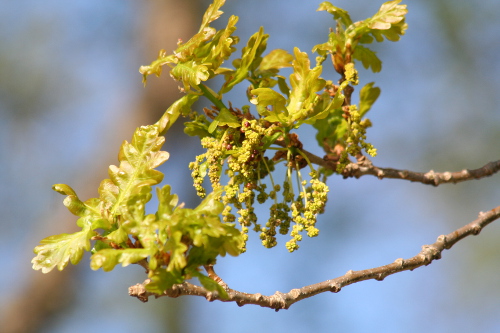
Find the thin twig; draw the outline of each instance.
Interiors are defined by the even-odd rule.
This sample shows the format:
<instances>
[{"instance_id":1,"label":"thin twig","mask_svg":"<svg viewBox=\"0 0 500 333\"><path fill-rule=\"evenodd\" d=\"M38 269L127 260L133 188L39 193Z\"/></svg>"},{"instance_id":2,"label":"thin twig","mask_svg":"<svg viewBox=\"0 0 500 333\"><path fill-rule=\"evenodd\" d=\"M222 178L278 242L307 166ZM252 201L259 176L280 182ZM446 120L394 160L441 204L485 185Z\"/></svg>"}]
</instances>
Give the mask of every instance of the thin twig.
<instances>
[{"instance_id":1,"label":"thin twig","mask_svg":"<svg viewBox=\"0 0 500 333\"><path fill-rule=\"evenodd\" d=\"M500 170L500 160L490 162L483 166L477 169L465 169L455 172L445 172L439 173L432 170L428 172L424 173L405 170L401 170L390 168L382 168L374 166L370 160L366 159L362 159L359 163L349 163L343 172L344 178L353 177L358 178L365 175L372 175L381 179L385 178L402 179L429 185L437 186L441 184L450 183L456 183L475 179L479 179L493 175Z\"/></svg>"},{"instance_id":2,"label":"thin twig","mask_svg":"<svg viewBox=\"0 0 500 333\"><path fill-rule=\"evenodd\" d=\"M205 265L204 267L209 277L215 281L226 290L226 291L230 289L226 283L216 274L214 270L213 265Z\"/></svg>"},{"instance_id":3,"label":"thin twig","mask_svg":"<svg viewBox=\"0 0 500 333\"><path fill-rule=\"evenodd\" d=\"M273 295L267 296L260 294L248 294L227 288L228 298L224 299L216 292L211 292L202 287L186 282L174 286L161 295L148 292L145 287L146 282L129 288L129 294L146 303L149 296L162 297L162 296L177 297L184 295L202 296L211 301L217 300L225 302L235 302L240 306L248 304L253 304L278 310L287 309L293 304L301 300L327 291L337 293L345 286L365 280L373 279L381 281L388 276L402 271L413 270L419 267L428 265L433 261L441 258L442 250L449 249L460 240L470 235L477 235L487 225L500 217L500 206L485 213L481 212L477 219L447 235L440 235L435 243L422 246L422 250L414 257L407 259L397 259L392 263L379 267L357 271L348 271L345 275L329 280L297 289L293 289L287 293L282 293L278 291Z\"/></svg>"}]
</instances>

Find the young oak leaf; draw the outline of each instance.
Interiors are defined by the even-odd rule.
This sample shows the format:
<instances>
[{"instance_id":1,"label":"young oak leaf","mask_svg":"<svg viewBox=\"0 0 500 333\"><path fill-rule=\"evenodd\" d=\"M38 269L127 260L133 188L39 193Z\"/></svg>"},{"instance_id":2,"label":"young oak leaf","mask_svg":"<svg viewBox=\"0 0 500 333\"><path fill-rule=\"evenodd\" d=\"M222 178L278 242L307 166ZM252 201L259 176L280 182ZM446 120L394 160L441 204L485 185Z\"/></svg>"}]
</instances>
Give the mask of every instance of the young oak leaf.
<instances>
[{"instance_id":1,"label":"young oak leaf","mask_svg":"<svg viewBox=\"0 0 500 333\"><path fill-rule=\"evenodd\" d=\"M192 105L199 99L199 95L193 94L187 94L182 97L173 103L165 112L160 119L155 125L158 126L159 131L159 135L164 135L172 125L173 125L180 115L187 115L190 113Z\"/></svg>"},{"instance_id":2,"label":"young oak leaf","mask_svg":"<svg viewBox=\"0 0 500 333\"><path fill-rule=\"evenodd\" d=\"M207 215L212 215L216 216L222 213L224 209L224 204L218 200L219 196L222 194L222 190L220 189L214 191L207 196L194 210L195 213Z\"/></svg>"},{"instance_id":3,"label":"young oak leaf","mask_svg":"<svg viewBox=\"0 0 500 333\"><path fill-rule=\"evenodd\" d=\"M142 81L145 86L146 84L148 75L155 74L158 78L162 72L162 66L169 64L173 64L177 63L178 59L173 55L167 55L166 51L162 49L159 51L158 58L151 63L150 65L146 66L141 66L138 71L144 76Z\"/></svg>"},{"instance_id":4,"label":"young oak leaf","mask_svg":"<svg viewBox=\"0 0 500 333\"><path fill-rule=\"evenodd\" d=\"M229 20L226 28L218 32L208 24L220 17L223 12L218 10L226 1L220 0L210 5L205 13L202 24L198 32L185 43L179 41L178 46L173 55L167 55L165 50L161 50L157 59L148 66L141 66L139 70L143 77L143 82L146 83L146 79L148 75L153 74L160 76L162 68L165 65L172 67L171 74L176 80L182 81L185 90L188 91L190 86L197 90L196 86L202 81L206 81L211 73L214 73L218 68L236 49L232 47L240 40L235 36L231 36L236 29L235 25L239 18L233 15Z\"/></svg>"},{"instance_id":5,"label":"young oak leaf","mask_svg":"<svg viewBox=\"0 0 500 333\"><path fill-rule=\"evenodd\" d=\"M294 71L290 76L291 88L291 92L288 103L287 108L292 116L292 121L306 120L309 112L313 109L314 105L318 98L317 93L325 87L326 81L320 78L322 67L318 66L310 70L310 61L307 53L301 51L296 47L294 50L295 59L292 63Z\"/></svg>"},{"instance_id":6,"label":"young oak leaf","mask_svg":"<svg viewBox=\"0 0 500 333\"><path fill-rule=\"evenodd\" d=\"M208 129L209 133L213 133L215 130L217 126L228 126L232 128L237 128L241 126L241 124L237 117L232 114L227 108L222 108L216 118L213 120Z\"/></svg>"},{"instance_id":7,"label":"young oak leaf","mask_svg":"<svg viewBox=\"0 0 500 333\"><path fill-rule=\"evenodd\" d=\"M90 199L84 202L79 199L75 191L69 186L65 184L56 184L52 186L52 189L59 193L68 196L64 199L63 203L68 209L71 213L77 216L82 217L86 215L93 215L100 216L99 200L95 198Z\"/></svg>"},{"instance_id":8,"label":"young oak leaf","mask_svg":"<svg viewBox=\"0 0 500 333\"><path fill-rule=\"evenodd\" d=\"M217 32L213 39L213 40L196 50L196 55L201 58L200 63L209 63L211 71L219 73L217 71L224 61L226 61L236 49L234 45L239 42L239 38L232 35L236 28L236 24L238 21L238 17L233 15L229 19L226 28Z\"/></svg>"},{"instance_id":9,"label":"young oak leaf","mask_svg":"<svg viewBox=\"0 0 500 333\"><path fill-rule=\"evenodd\" d=\"M317 10L318 11L326 11L334 16L334 20L339 21L346 27L351 25L352 21L347 11L341 8L337 7L333 5L330 2L326 1L320 4Z\"/></svg>"},{"instance_id":10,"label":"young oak leaf","mask_svg":"<svg viewBox=\"0 0 500 333\"><path fill-rule=\"evenodd\" d=\"M211 4L210 4L208 8L204 14L201 25L199 31L203 31L206 27L208 27L210 23L218 19L223 13L220 9L225 3L225 0L216 0Z\"/></svg>"},{"instance_id":11,"label":"young oak leaf","mask_svg":"<svg viewBox=\"0 0 500 333\"><path fill-rule=\"evenodd\" d=\"M316 139L318 143L321 147L334 147L340 141L342 141L344 136L348 129L348 125L346 120L342 118L343 113L341 109L340 108L333 110L329 115L329 116L321 121L316 121L313 125L317 130ZM331 152L328 149L327 152Z\"/></svg>"},{"instance_id":12,"label":"young oak leaf","mask_svg":"<svg viewBox=\"0 0 500 333\"><path fill-rule=\"evenodd\" d=\"M286 107L286 99L280 94L273 90L269 88L259 88L251 90L251 94L256 96L250 100L251 103L257 105L257 109L258 113L265 117L266 120L272 122L280 122L285 124L288 123L289 113ZM268 109L268 106L271 106L271 109Z\"/></svg>"},{"instance_id":13,"label":"young oak leaf","mask_svg":"<svg viewBox=\"0 0 500 333\"><path fill-rule=\"evenodd\" d=\"M380 72L382 67L382 63L380 59L379 59L374 51L370 50L370 49L358 44L355 49L354 56L353 54L354 58L355 59L362 62L364 68L366 69L371 68L371 70L375 73Z\"/></svg>"},{"instance_id":14,"label":"young oak leaf","mask_svg":"<svg viewBox=\"0 0 500 333\"><path fill-rule=\"evenodd\" d=\"M391 41L398 41L405 32L407 28L407 24L405 22L405 16L407 13L406 5L398 5L402 0L395 0L386 2L382 5L377 13L372 17L355 23L346 29L345 35L355 44L356 39L363 43L371 43L371 38L360 39L370 33L378 42L382 42L385 38Z\"/></svg>"},{"instance_id":15,"label":"young oak leaf","mask_svg":"<svg viewBox=\"0 0 500 333\"><path fill-rule=\"evenodd\" d=\"M177 230L172 232L170 236L165 245L165 251L168 251L170 254L170 261L167 267L167 271L173 272L176 271L181 271L185 267L187 263L185 253L188 249L188 246L181 241L183 235L181 231Z\"/></svg>"},{"instance_id":16,"label":"young oak leaf","mask_svg":"<svg viewBox=\"0 0 500 333\"><path fill-rule=\"evenodd\" d=\"M167 219L173 214L174 210L180 200L176 194L171 194L171 185L166 185L161 188L156 189L159 204L158 202L157 219Z\"/></svg>"},{"instance_id":17,"label":"young oak leaf","mask_svg":"<svg viewBox=\"0 0 500 333\"><path fill-rule=\"evenodd\" d=\"M267 40L270 36L268 34L264 34L264 29L261 27L258 32L254 33L250 38L246 45L242 50L242 55L241 59L237 59L232 63L236 68L236 70L226 74L226 81L220 89L219 94L223 94L229 91L237 84L249 77L249 71L256 69L262 60L261 56L267 46Z\"/></svg>"},{"instance_id":18,"label":"young oak leaf","mask_svg":"<svg viewBox=\"0 0 500 333\"><path fill-rule=\"evenodd\" d=\"M379 87L373 87L374 83L375 82L371 82L367 84L360 90L360 95L359 112L361 117L363 117L371 108L379 96L381 91Z\"/></svg>"},{"instance_id":19,"label":"young oak leaf","mask_svg":"<svg viewBox=\"0 0 500 333\"><path fill-rule=\"evenodd\" d=\"M330 95L327 91L323 93L318 97L318 102L314 106L313 110L308 117L305 123L310 124L314 124L318 120L324 119L337 109L341 107L344 101L345 96L344 96L339 89L332 99Z\"/></svg>"},{"instance_id":20,"label":"young oak leaf","mask_svg":"<svg viewBox=\"0 0 500 333\"><path fill-rule=\"evenodd\" d=\"M84 226L81 231L71 234L62 234L51 236L41 240L40 244L34 248L34 253L37 255L32 259L33 269L36 270L41 270L43 274L50 272L53 268L57 267L58 270L63 270L70 261L74 266L82 259L83 251L90 251L90 239L94 234L91 228L91 224L87 217L82 217L80 223Z\"/></svg>"},{"instance_id":21,"label":"young oak leaf","mask_svg":"<svg viewBox=\"0 0 500 333\"><path fill-rule=\"evenodd\" d=\"M179 63L171 70L171 74L173 78L183 83L184 89L187 92L191 90L190 87L193 87L195 91L199 88L196 87L203 81L208 80L210 76L209 63L200 64L193 60L185 62Z\"/></svg>"},{"instance_id":22,"label":"young oak leaf","mask_svg":"<svg viewBox=\"0 0 500 333\"><path fill-rule=\"evenodd\" d=\"M109 167L109 171L110 179L103 180L99 188L99 193L105 209L109 211L108 218L113 218L114 215L120 215L121 210L127 211L127 203L131 196L140 193L149 193L151 186L160 183L163 178L163 173L153 169L166 161L169 157L169 153L160 150L165 140L163 136L159 136L159 130L157 126L153 125L139 127L134 134L131 143L124 141L121 147L119 155L120 166L118 167L113 165Z\"/></svg>"},{"instance_id":23,"label":"young oak leaf","mask_svg":"<svg viewBox=\"0 0 500 333\"><path fill-rule=\"evenodd\" d=\"M170 272L163 269L158 269L154 270L151 270L149 274L148 273L149 280L145 286L146 290L158 294L163 294L165 290L170 289L173 285L183 283L184 281L184 276L178 272Z\"/></svg>"},{"instance_id":24,"label":"young oak leaf","mask_svg":"<svg viewBox=\"0 0 500 333\"><path fill-rule=\"evenodd\" d=\"M91 261L90 266L92 270L97 270L101 268L106 272L113 270L117 264L122 264L122 268L135 263L136 263L143 259L144 259L153 254L153 250L149 249L102 249L92 255L90 259Z\"/></svg>"},{"instance_id":25,"label":"young oak leaf","mask_svg":"<svg viewBox=\"0 0 500 333\"><path fill-rule=\"evenodd\" d=\"M192 275L198 278L200 282L204 288L210 291L217 291L222 299L226 299L228 298L228 294L227 293L221 285L214 280L207 276L197 271L192 271L191 274Z\"/></svg>"},{"instance_id":26,"label":"young oak leaf","mask_svg":"<svg viewBox=\"0 0 500 333\"><path fill-rule=\"evenodd\" d=\"M292 66L291 62L293 61L293 56L285 50L279 49L274 49L270 53L263 57L258 68L258 73L269 71L273 71L277 73L279 69Z\"/></svg>"}]
</instances>

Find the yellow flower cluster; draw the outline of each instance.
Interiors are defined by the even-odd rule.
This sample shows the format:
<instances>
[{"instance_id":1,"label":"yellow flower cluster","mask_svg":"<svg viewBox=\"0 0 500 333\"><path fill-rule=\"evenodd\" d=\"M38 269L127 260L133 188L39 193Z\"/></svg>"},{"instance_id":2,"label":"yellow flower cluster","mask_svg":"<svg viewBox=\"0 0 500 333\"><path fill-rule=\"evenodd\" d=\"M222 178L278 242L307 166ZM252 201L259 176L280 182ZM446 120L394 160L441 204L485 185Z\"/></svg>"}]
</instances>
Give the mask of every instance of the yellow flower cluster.
<instances>
[{"instance_id":1,"label":"yellow flower cluster","mask_svg":"<svg viewBox=\"0 0 500 333\"><path fill-rule=\"evenodd\" d=\"M346 150L344 150L337 166L337 172L341 173L347 164L348 162L348 155L355 156L361 153L361 149L364 149L369 155L373 157L377 155L377 149L370 143L366 142L366 129L372 126L371 121L366 118L361 120L361 116L356 105L349 105L348 129L346 143Z\"/></svg>"},{"instance_id":2,"label":"yellow flower cluster","mask_svg":"<svg viewBox=\"0 0 500 333\"><path fill-rule=\"evenodd\" d=\"M273 183L271 191L267 191L267 185L262 183L262 179L274 170L275 159L270 159L264 156L264 139L272 135L273 127L263 127L260 121L243 119L240 127L236 129L228 128L220 138L206 137L202 139L202 146L207 150L204 154L197 156L196 161L190 164L195 187L199 196L205 196L205 191L202 186L203 179L207 174L214 190L221 188L220 181L224 162L227 162L225 172L230 179L223 187L224 191L221 198L225 208L222 214L224 222L229 223L238 221L241 226L245 241L248 239L248 232L250 228L259 233L263 246L270 248L277 245L276 235L279 233L284 235L289 233L292 238L286 245L290 252L298 249L297 242L301 240L303 230L310 237L316 236L319 231L315 226L317 215L323 211L326 201L328 189L324 182L320 181L315 171L310 173L311 179L307 188L305 182L296 185L301 189L298 194L294 193L291 175L293 168L297 172L300 179L300 170L292 154L280 153L278 160L286 160L289 169L282 186ZM255 199L261 205L269 199L275 201L270 207L270 216L264 227L259 224L254 209ZM232 213L233 207L237 212L238 218ZM291 231L289 230L293 221L294 223Z\"/></svg>"}]
</instances>

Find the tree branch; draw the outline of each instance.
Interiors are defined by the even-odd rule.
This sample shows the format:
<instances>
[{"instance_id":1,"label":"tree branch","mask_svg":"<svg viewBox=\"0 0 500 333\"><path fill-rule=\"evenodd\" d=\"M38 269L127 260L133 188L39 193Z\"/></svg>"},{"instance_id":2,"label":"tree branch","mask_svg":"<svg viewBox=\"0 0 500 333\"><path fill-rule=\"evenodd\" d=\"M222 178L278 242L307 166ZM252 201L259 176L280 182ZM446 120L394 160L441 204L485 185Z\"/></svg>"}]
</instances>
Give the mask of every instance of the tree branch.
<instances>
[{"instance_id":1,"label":"tree branch","mask_svg":"<svg viewBox=\"0 0 500 333\"><path fill-rule=\"evenodd\" d=\"M447 172L438 173L432 170L425 173L389 168L383 168L375 166L372 163L367 157L361 155L358 159L357 163L349 163L341 174L346 178L360 178L361 176L370 175L378 177L380 179L386 178L395 179L402 179L429 185L437 186L446 183L456 183L475 179L479 179L490 176L500 171L500 160L490 162L480 168L471 170L467 169L455 172ZM322 158L306 150L301 149L304 154L311 162L324 168L335 171L337 163L326 158ZM286 147L285 143L277 140L275 144Z\"/></svg>"},{"instance_id":2,"label":"tree branch","mask_svg":"<svg viewBox=\"0 0 500 333\"><path fill-rule=\"evenodd\" d=\"M253 304L278 310L287 309L293 304L299 301L327 291L336 293L346 286L358 282L371 279L381 281L388 276L402 271L413 270L419 267L428 265L433 261L441 258L442 251L450 248L460 240L470 235L477 235L487 225L500 217L500 206L485 213L481 212L477 219L447 235L442 235L438 237L436 242L430 245L423 245L421 251L415 256L408 259L397 259L392 263L379 267L357 271L348 271L345 275L329 280L297 289L293 289L287 293L282 293L278 291L273 295L267 296L260 294L248 294L231 289L224 285L229 297L225 300L219 296L217 292L211 292L202 287L186 282L174 286L161 295L148 292L145 287L148 281L129 288L129 294L144 302L148 301L148 296L163 297L161 296L177 297L185 295L203 296L209 301L219 300L225 302L235 302L240 306L248 304ZM210 275L215 274L212 270Z\"/></svg>"},{"instance_id":3,"label":"tree branch","mask_svg":"<svg viewBox=\"0 0 500 333\"><path fill-rule=\"evenodd\" d=\"M363 157L358 160L358 163L349 163L342 173L345 179L351 177L359 178L365 175L372 175L377 177L380 179L387 178L408 180L414 182L419 182L423 184L437 186L446 183L456 183L475 179L479 179L490 176L499 171L500 171L500 160L490 162L483 166L477 169L463 169L462 171L437 173L432 170L426 173L417 172L405 170L401 170L390 168L382 168L374 166L370 160L363 156Z\"/></svg>"}]
</instances>

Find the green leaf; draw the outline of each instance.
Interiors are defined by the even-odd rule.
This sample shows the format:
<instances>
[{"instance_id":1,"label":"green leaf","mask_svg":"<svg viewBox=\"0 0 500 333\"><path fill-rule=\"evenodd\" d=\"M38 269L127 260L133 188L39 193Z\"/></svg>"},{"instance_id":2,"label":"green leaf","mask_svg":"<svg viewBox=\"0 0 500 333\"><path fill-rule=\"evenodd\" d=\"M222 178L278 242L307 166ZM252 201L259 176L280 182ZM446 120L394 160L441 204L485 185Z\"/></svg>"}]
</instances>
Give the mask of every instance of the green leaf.
<instances>
[{"instance_id":1,"label":"green leaf","mask_svg":"<svg viewBox=\"0 0 500 333\"><path fill-rule=\"evenodd\" d=\"M326 81L320 78L322 68L320 65L310 70L310 61L307 53L301 52L298 48L294 48L295 59L292 64L294 71L290 76L291 88L291 92L287 108L292 117L292 121L304 120L312 109L318 97L317 92L323 89L326 85Z\"/></svg>"},{"instance_id":2,"label":"green leaf","mask_svg":"<svg viewBox=\"0 0 500 333\"><path fill-rule=\"evenodd\" d=\"M199 32L203 31L206 27L208 27L210 23L218 19L223 13L220 9L224 4L226 0L214 0L212 4L210 4L203 17L201 26L200 27Z\"/></svg>"},{"instance_id":3,"label":"green leaf","mask_svg":"<svg viewBox=\"0 0 500 333\"><path fill-rule=\"evenodd\" d=\"M286 51L281 49L274 49L270 53L263 57L261 62L259 66L259 71L262 72L272 70L277 70L281 68L290 67L292 66L291 62L293 61L293 56Z\"/></svg>"},{"instance_id":4,"label":"green leaf","mask_svg":"<svg viewBox=\"0 0 500 333\"><path fill-rule=\"evenodd\" d=\"M374 51L370 50L370 49L358 44L356 47L354 54L354 58L362 62L364 68L367 69L371 68L371 70L375 73L380 72L382 67L382 63L380 59L379 59Z\"/></svg>"},{"instance_id":5,"label":"green leaf","mask_svg":"<svg viewBox=\"0 0 500 333\"><path fill-rule=\"evenodd\" d=\"M402 0L394 0L384 3L379 10L374 16L363 21L357 22L346 29L345 33L351 41L358 40L367 34L371 34L378 42L382 42L385 38L391 41L398 41L405 32L407 28L407 24L405 22L405 16L407 13L406 5L398 5ZM360 40L360 42L370 43L370 39Z\"/></svg>"},{"instance_id":6,"label":"green leaf","mask_svg":"<svg viewBox=\"0 0 500 333\"><path fill-rule=\"evenodd\" d=\"M67 195L63 202L63 203L68 209L74 215L82 217L88 215L93 215L100 216L99 200L95 199L90 199L83 203L78 197L74 190L70 186L63 184L56 184L52 186L52 189L63 195Z\"/></svg>"},{"instance_id":7,"label":"green leaf","mask_svg":"<svg viewBox=\"0 0 500 333\"><path fill-rule=\"evenodd\" d=\"M210 291L217 291L219 295L222 299L227 299L228 295L224 288L215 281L209 277L201 273L196 271L192 271L192 275L198 278L200 282L204 288Z\"/></svg>"},{"instance_id":8,"label":"green leaf","mask_svg":"<svg viewBox=\"0 0 500 333\"><path fill-rule=\"evenodd\" d=\"M265 150L269 148L277 139L283 136L283 132L276 132L271 136L267 136L263 138L262 142L263 144L262 149Z\"/></svg>"},{"instance_id":9,"label":"green leaf","mask_svg":"<svg viewBox=\"0 0 500 333\"><path fill-rule=\"evenodd\" d=\"M99 190L100 197L103 202L104 206L109 212L110 216L126 214L128 209L127 204L131 197L138 194L145 195L150 192L151 186L160 183L163 178L163 174L154 169L166 161L169 157L169 153L160 150L165 140L163 136L159 136L158 127L153 125L139 127L135 132L131 144L126 141L122 144L118 157L120 162L119 167L113 165L109 167L109 172L110 178L102 181Z\"/></svg>"},{"instance_id":10,"label":"green leaf","mask_svg":"<svg viewBox=\"0 0 500 333\"><path fill-rule=\"evenodd\" d=\"M163 269L159 269L152 271L149 275L149 282L145 286L146 290L158 294L162 294L166 290L170 288L175 284L179 284L184 282L184 276L177 272L170 272Z\"/></svg>"},{"instance_id":11,"label":"green leaf","mask_svg":"<svg viewBox=\"0 0 500 333\"><path fill-rule=\"evenodd\" d=\"M238 59L233 62L237 70L226 76L226 80L219 92L219 94L223 94L231 90L232 87L249 77L249 71L256 69L262 60L261 56L267 46L267 40L270 36L264 33L264 29L261 27L258 32L257 32L251 36L246 46L242 50L242 55L241 59Z\"/></svg>"},{"instance_id":12,"label":"green leaf","mask_svg":"<svg viewBox=\"0 0 500 333\"><path fill-rule=\"evenodd\" d=\"M59 193L67 195L63 202L70 212L77 216L84 217L77 220L77 225L83 229L86 222L91 223L91 230L100 229L109 229L111 225L108 220L101 217L101 201L97 198L92 198L82 202L78 197L75 192L70 186L63 184L56 184L51 188Z\"/></svg>"},{"instance_id":13,"label":"green leaf","mask_svg":"<svg viewBox=\"0 0 500 333\"><path fill-rule=\"evenodd\" d=\"M332 54L339 53L341 56L345 51L345 38L344 34L340 34L335 32L330 32L328 40L326 43L315 45L312 50L312 52L316 52L321 55L324 56L328 54Z\"/></svg>"},{"instance_id":14,"label":"green leaf","mask_svg":"<svg viewBox=\"0 0 500 333\"><path fill-rule=\"evenodd\" d=\"M165 250L170 252L170 261L167 267L167 271L181 271L185 267L187 262L184 253L188 250L188 246L181 241L182 235L182 231L173 231L165 246Z\"/></svg>"},{"instance_id":15,"label":"green leaf","mask_svg":"<svg viewBox=\"0 0 500 333\"><path fill-rule=\"evenodd\" d=\"M285 107L286 103L286 99L280 94L273 90L269 88L259 88L251 90L251 94L257 96L250 100L251 103L257 105L257 110L261 115L266 117L265 119L271 122L278 122L287 123L289 115L287 108ZM273 107L269 110L267 107L269 106Z\"/></svg>"},{"instance_id":16,"label":"green leaf","mask_svg":"<svg viewBox=\"0 0 500 333\"><path fill-rule=\"evenodd\" d=\"M375 82L371 82L367 84L360 90L360 99L359 108L360 116L363 117L371 108L379 96L381 91L379 87L373 87L374 83Z\"/></svg>"},{"instance_id":17,"label":"green leaf","mask_svg":"<svg viewBox=\"0 0 500 333\"><path fill-rule=\"evenodd\" d=\"M33 269L36 270L42 270L42 273L47 273L56 267L60 271L64 269L70 261L75 266L82 258L84 250L89 251L90 249L90 239L93 235L90 223L83 223L84 227L83 230L72 234L62 234L51 236L41 240L40 244L34 248L34 253L37 255L32 259Z\"/></svg>"},{"instance_id":18,"label":"green leaf","mask_svg":"<svg viewBox=\"0 0 500 333\"><path fill-rule=\"evenodd\" d=\"M176 101L170 106L160 119L155 125L159 127L159 135L164 135L168 130L175 122L180 115L187 115L190 113L192 105L199 99L199 95L193 94L187 94Z\"/></svg>"},{"instance_id":19,"label":"green leaf","mask_svg":"<svg viewBox=\"0 0 500 333\"><path fill-rule=\"evenodd\" d=\"M152 254L152 251L149 249L102 249L92 255L90 259L91 261L90 266L92 270L97 270L100 268L107 272L113 270L117 264L122 264L122 267L125 267L131 264L136 263L141 260L146 258Z\"/></svg>"},{"instance_id":20,"label":"green leaf","mask_svg":"<svg viewBox=\"0 0 500 333\"><path fill-rule=\"evenodd\" d=\"M316 103L313 110L305 122L305 123L310 124L314 124L317 120L321 120L327 117L328 115L341 107L344 101L344 96L339 89L333 98L331 98L328 92L324 92L324 93L320 95L318 103Z\"/></svg>"},{"instance_id":21,"label":"green leaf","mask_svg":"<svg viewBox=\"0 0 500 333\"><path fill-rule=\"evenodd\" d=\"M171 185L166 185L161 188L156 189L158 200L159 201L157 215L159 219L167 219L173 214L174 210L178 203L179 199L177 195L170 193L171 189Z\"/></svg>"},{"instance_id":22,"label":"green leaf","mask_svg":"<svg viewBox=\"0 0 500 333\"><path fill-rule=\"evenodd\" d=\"M121 227L118 228L107 235L105 237L116 244L120 244L124 242L128 239L128 233Z\"/></svg>"},{"instance_id":23,"label":"green leaf","mask_svg":"<svg viewBox=\"0 0 500 333\"><path fill-rule=\"evenodd\" d=\"M237 128L241 127L241 124L237 117L232 114L227 108L222 108L216 118L214 119L209 127L208 131L211 133L215 130L217 126L228 126L232 128Z\"/></svg>"},{"instance_id":24,"label":"green leaf","mask_svg":"<svg viewBox=\"0 0 500 333\"><path fill-rule=\"evenodd\" d=\"M202 214L213 215L217 215L221 214L224 209L224 204L222 204L219 200L221 194L221 190L217 190L217 191L212 192L208 195L206 197L194 210L194 212Z\"/></svg>"},{"instance_id":25,"label":"green leaf","mask_svg":"<svg viewBox=\"0 0 500 333\"><path fill-rule=\"evenodd\" d=\"M195 53L198 58L203 58L199 63L209 63L211 71L215 72L220 67L223 62L227 60L235 50L237 49L233 46L239 42L239 38L232 35L236 28L236 24L238 21L238 17L233 15L229 19L226 28L217 32L212 41L197 49Z\"/></svg>"},{"instance_id":26,"label":"green leaf","mask_svg":"<svg viewBox=\"0 0 500 333\"><path fill-rule=\"evenodd\" d=\"M287 83L286 82L285 78L281 77L277 77L278 81L278 85L281 92L287 96L288 99L290 95L290 89Z\"/></svg>"},{"instance_id":27,"label":"green leaf","mask_svg":"<svg viewBox=\"0 0 500 333\"><path fill-rule=\"evenodd\" d=\"M348 127L346 120L342 118L343 111L339 108L330 113L329 116L321 121L316 121L313 125L317 130L316 138L319 145L323 148L325 144L332 149L335 145L335 144L342 140L347 131Z\"/></svg>"},{"instance_id":28,"label":"green leaf","mask_svg":"<svg viewBox=\"0 0 500 333\"><path fill-rule=\"evenodd\" d=\"M184 86L184 90L187 92L190 91L190 86L196 90L198 85L203 81L207 81L210 75L209 68L209 63L202 64L198 64L195 60L179 63L176 67L172 69L171 74L173 78L182 82Z\"/></svg>"},{"instance_id":29,"label":"green leaf","mask_svg":"<svg viewBox=\"0 0 500 333\"><path fill-rule=\"evenodd\" d=\"M326 11L334 16L334 20L339 21L345 26L349 26L353 23L347 11L338 7L334 6L330 3L330 2L326 1L322 3L318 7L317 11Z\"/></svg>"},{"instance_id":30,"label":"green leaf","mask_svg":"<svg viewBox=\"0 0 500 333\"><path fill-rule=\"evenodd\" d=\"M157 221L156 216L152 214L148 214L143 220L139 226L137 236L140 241L141 245L146 249L156 249L158 242L158 236L157 231L159 228L159 221Z\"/></svg>"},{"instance_id":31,"label":"green leaf","mask_svg":"<svg viewBox=\"0 0 500 333\"><path fill-rule=\"evenodd\" d=\"M154 74L159 77L162 72L162 66L169 64L174 64L178 62L178 59L173 55L167 55L165 50L161 49L159 52L158 58L152 62L149 66L141 66L139 70L140 73L143 74L143 82L145 86L147 79L148 75Z\"/></svg>"},{"instance_id":32,"label":"green leaf","mask_svg":"<svg viewBox=\"0 0 500 333\"><path fill-rule=\"evenodd\" d=\"M199 136L201 140L202 138L210 135L209 130L209 126L207 123L195 121L196 122L188 122L184 123L184 133L190 136Z\"/></svg>"},{"instance_id":33,"label":"green leaf","mask_svg":"<svg viewBox=\"0 0 500 333\"><path fill-rule=\"evenodd\" d=\"M200 49L205 43L214 37L216 33L216 29L211 27L206 27L202 30L201 30L187 41L186 43L178 43L178 48L174 52L177 62L183 63L186 62L191 61L196 58L196 51Z\"/></svg>"}]
</instances>

